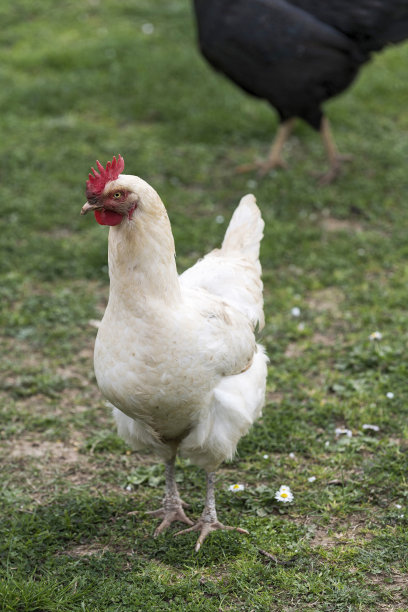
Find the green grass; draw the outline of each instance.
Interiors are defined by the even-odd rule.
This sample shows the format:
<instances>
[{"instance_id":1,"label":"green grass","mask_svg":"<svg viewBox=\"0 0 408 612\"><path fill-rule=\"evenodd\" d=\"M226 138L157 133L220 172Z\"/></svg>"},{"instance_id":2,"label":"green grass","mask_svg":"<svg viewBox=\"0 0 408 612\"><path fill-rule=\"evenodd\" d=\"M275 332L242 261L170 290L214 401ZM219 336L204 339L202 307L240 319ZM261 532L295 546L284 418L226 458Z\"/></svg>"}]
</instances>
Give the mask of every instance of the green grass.
<instances>
[{"instance_id":1,"label":"green grass","mask_svg":"<svg viewBox=\"0 0 408 612\"><path fill-rule=\"evenodd\" d=\"M2 59L0 69L1 283L0 435L1 439L0 609L20 612L177 610L195 611L408 611L408 419L407 389L408 177L407 44L385 51L366 66L352 89L326 105L340 149L355 155L336 184L319 188L310 173L326 168L318 136L300 123L284 152L291 169L261 179L233 172L235 167L267 152L278 121L266 104L249 98L209 68L197 53L189 0L57 2L18 0L0 6ZM91 363L95 329L88 322L101 316L107 299L107 231L80 214L87 175L96 158L106 161L119 152L125 157L127 172L141 175L159 191L172 219L180 271L219 242L238 199L250 190L256 195L267 225L262 250L267 325L261 337L271 359L267 402L263 418L241 442L236 459L219 470L217 489L220 520L248 528L249 537L225 532L212 534L198 554L193 553L194 535L173 539L172 530L154 541L154 524L144 512L160 503L164 473L152 455L131 454L116 435L108 408L97 390ZM204 476L196 467L180 461L177 472L183 497L191 502L190 516L198 517L203 504ZM296 498L290 507L279 506L273 496L282 483L290 484ZM245 491L234 495L227 488L233 482L245 483ZM338 426L350 429L354 436L335 436ZM381 342L368 340L374 330L382 332ZM365 423L379 426L378 432L362 429ZM143 24L154 24L153 34L144 33ZM300 317L291 316L293 306L300 307Z\"/></svg>"}]
</instances>

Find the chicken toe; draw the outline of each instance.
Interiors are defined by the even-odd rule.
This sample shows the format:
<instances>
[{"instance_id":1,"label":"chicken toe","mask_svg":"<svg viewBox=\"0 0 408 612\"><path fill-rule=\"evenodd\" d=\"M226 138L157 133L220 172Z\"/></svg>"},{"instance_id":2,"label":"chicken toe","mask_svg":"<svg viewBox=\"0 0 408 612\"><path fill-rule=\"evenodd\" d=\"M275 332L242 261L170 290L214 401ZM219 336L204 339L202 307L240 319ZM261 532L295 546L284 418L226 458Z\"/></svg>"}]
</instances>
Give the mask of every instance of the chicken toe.
<instances>
[{"instance_id":1,"label":"chicken toe","mask_svg":"<svg viewBox=\"0 0 408 612\"><path fill-rule=\"evenodd\" d=\"M242 173L257 170L258 176L263 177L270 171L276 168L287 169L287 164L282 157L282 152L284 145L288 138L292 130L294 122L294 119L289 119L281 124L278 129L276 136L269 153L266 159L261 161L259 160L249 164L240 165L237 169L237 173Z\"/></svg>"},{"instance_id":2,"label":"chicken toe","mask_svg":"<svg viewBox=\"0 0 408 612\"><path fill-rule=\"evenodd\" d=\"M195 524L188 528L180 531L175 534L175 536L188 533L199 530L200 534L195 547L195 551L198 552L205 539L211 531L222 530L233 530L244 534L248 534L248 531L239 527L227 526L218 521L215 506L215 491L214 493L215 475L213 472L207 474L207 489L205 506L201 517Z\"/></svg>"},{"instance_id":3,"label":"chicken toe","mask_svg":"<svg viewBox=\"0 0 408 612\"><path fill-rule=\"evenodd\" d=\"M180 504L164 504L164 507L154 511L150 511L146 514L152 515L151 516L163 518L162 522L160 524L156 529L154 533L154 537L158 536L174 522L177 521L186 523L188 525L193 525L193 521L187 517L183 509L182 503L180 499Z\"/></svg>"},{"instance_id":4,"label":"chicken toe","mask_svg":"<svg viewBox=\"0 0 408 612\"><path fill-rule=\"evenodd\" d=\"M337 154L334 158L330 160L330 166L328 171L323 174L317 174L318 180L319 185L326 185L330 184L336 180L340 174L344 163L352 160L353 156L349 154Z\"/></svg>"},{"instance_id":5,"label":"chicken toe","mask_svg":"<svg viewBox=\"0 0 408 612\"><path fill-rule=\"evenodd\" d=\"M253 162L246 164L241 165L236 168L236 172L239 174L256 171L258 176L262 178L272 170L276 168L287 169L288 165L279 154L274 157L269 157L264 160L257 160Z\"/></svg>"},{"instance_id":6,"label":"chicken toe","mask_svg":"<svg viewBox=\"0 0 408 612\"><path fill-rule=\"evenodd\" d=\"M239 527L227 526L223 524L217 520L209 522L204 520L201 518L198 522L191 527L187 528L176 533L175 536L195 531L200 531L200 534L195 546L195 551L198 552L202 544L208 535L210 533L217 530L233 530L243 534L248 534L248 531Z\"/></svg>"}]
</instances>

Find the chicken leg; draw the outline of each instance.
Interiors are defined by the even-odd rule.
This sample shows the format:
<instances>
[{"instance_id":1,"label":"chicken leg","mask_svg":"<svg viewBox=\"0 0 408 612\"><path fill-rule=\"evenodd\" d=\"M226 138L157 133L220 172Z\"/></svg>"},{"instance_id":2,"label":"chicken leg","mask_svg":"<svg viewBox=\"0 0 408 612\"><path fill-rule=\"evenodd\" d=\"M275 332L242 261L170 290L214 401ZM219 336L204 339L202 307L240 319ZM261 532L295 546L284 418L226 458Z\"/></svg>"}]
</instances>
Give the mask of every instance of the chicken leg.
<instances>
[{"instance_id":1,"label":"chicken leg","mask_svg":"<svg viewBox=\"0 0 408 612\"><path fill-rule=\"evenodd\" d=\"M220 529L223 530L234 530L244 534L248 534L247 530L238 527L226 526L218 521L215 504L215 491L214 493L215 475L214 471L207 474L207 488L205 506L200 519L191 527L180 531L175 534L176 536L194 531L201 531L195 547L195 551L198 552L207 535L213 531Z\"/></svg>"},{"instance_id":2,"label":"chicken leg","mask_svg":"<svg viewBox=\"0 0 408 612\"><path fill-rule=\"evenodd\" d=\"M156 529L153 536L156 537L166 529L173 521L180 521L185 523L188 525L193 525L193 521L186 516L183 508L189 505L181 500L175 479L175 456L166 463L165 470L166 483L165 488L165 494L163 502L163 507L157 510L147 512L151 516L163 518L162 522Z\"/></svg>"},{"instance_id":3,"label":"chicken leg","mask_svg":"<svg viewBox=\"0 0 408 612\"><path fill-rule=\"evenodd\" d=\"M287 168L287 164L283 159L281 154L282 154L283 147L291 132L294 124L294 119L289 119L282 123L279 127L270 151L266 159L261 161L261 160L239 166L236 170L240 173L248 172L257 169L260 177L264 176L271 170L278 167L285 169Z\"/></svg>"},{"instance_id":4,"label":"chicken leg","mask_svg":"<svg viewBox=\"0 0 408 612\"><path fill-rule=\"evenodd\" d=\"M331 130L329 120L324 115L321 121L320 132L322 140L328 159L330 167L327 173L323 174L318 181L322 185L329 184L335 180L339 175L341 170L342 162L351 160L353 156L345 154L340 154L338 150Z\"/></svg>"}]
</instances>

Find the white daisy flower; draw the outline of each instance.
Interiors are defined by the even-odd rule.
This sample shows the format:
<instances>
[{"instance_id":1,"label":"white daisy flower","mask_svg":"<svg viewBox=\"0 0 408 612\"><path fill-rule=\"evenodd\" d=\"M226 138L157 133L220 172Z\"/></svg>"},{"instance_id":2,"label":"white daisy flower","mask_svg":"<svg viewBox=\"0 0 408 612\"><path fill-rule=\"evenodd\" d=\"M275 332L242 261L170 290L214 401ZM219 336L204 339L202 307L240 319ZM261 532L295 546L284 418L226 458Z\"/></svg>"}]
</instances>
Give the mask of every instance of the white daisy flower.
<instances>
[{"instance_id":1,"label":"white daisy flower","mask_svg":"<svg viewBox=\"0 0 408 612\"><path fill-rule=\"evenodd\" d=\"M343 428L339 427L335 429L335 434L336 436L345 435L351 438L353 434L352 435L352 431L346 428Z\"/></svg>"},{"instance_id":2,"label":"white daisy flower","mask_svg":"<svg viewBox=\"0 0 408 612\"><path fill-rule=\"evenodd\" d=\"M324 444L326 448L330 446L330 441L326 440Z\"/></svg>"},{"instance_id":3,"label":"white daisy flower","mask_svg":"<svg viewBox=\"0 0 408 612\"><path fill-rule=\"evenodd\" d=\"M144 23L141 28L143 33L147 35L149 35L153 34L154 30L154 25L150 23Z\"/></svg>"},{"instance_id":4,"label":"white daisy flower","mask_svg":"<svg viewBox=\"0 0 408 612\"><path fill-rule=\"evenodd\" d=\"M295 459L295 457L296 457L294 452L291 452L290 451L289 456L291 459Z\"/></svg>"},{"instance_id":5,"label":"white daisy flower","mask_svg":"<svg viewBox=\"0 0 408 612\"><path fill-rule=\"evenodd\" d=\"M379 342L382 338L382 333L378 331L373 331L369 336L370 341L378 340Z\"/></svg>"},{"instance_id":6,"label":"white daisy flower","mask_svg":"<svg viewBox=\"0 0 408 612\"><path fill-rule=\"evenodd\" d=\"M402 507L402 505L397 503L396 502L395 506L397 509L401 509Z\"/></svg>"},{"instance_id":7,"label":"white daisy flower","mask_svg":"<svg viewBox=\"0 0 408 612\"><path fill-rule=\"evenodd\" d=\"M394 393L392 392L388 392L387 391L386 396L389 399L393 399L394 397Z\"/></svg>"},{"instance_id":8,"label":"white daisy flower","mask_svg":"<svg viewBox=\"0 0 408 612\"><path fill-rule=\"evenodd\" d=\"M284 485L282 485L278 491L276 491L275 495L275 499L283 503L288 503L292 502L294 498L293 494L288 486Z\"/></svg>"},{"instance_id":9,"label":"white daisy flower","mask_svg":"<svg viewBox=\"0 0 408 612\"><path fill-rule=\"evenodd\" d=\"M378 425L367 424L363 424L362 427L363 430L371 430L377 432L381 429L380 428Z\"/></svg>"},{"instance_id":10,"label":"white daisy flower","mask_svg":"<svg viewBox=\"0 0 408 612\"><path fill-rule=\"evenodd\" d=\"M133 488L130 484L128 485L127 485L125 489L128 491L132 491L133 489Z\"/></svg>"},{"instance_id":11,"label":"white daisy flower","mask_svg":"<svg viewBox=\"0 0 408 612\"><path fill-rule=\"evenodd\" d=\"M299 307L296 306L291 309L291 313L293 317L299 317L301 313L301 311Z\"/></svg>"},{"instance_id":12,"label":"white daisy flower","mask_svg":"<svg viewBox=\"0 0 408 612\"><path fill-rule=\"evenodd\" d=\"M234 492L239 492L244 490L245 488L246 487L242 484L234 484L229 486L229 491Z\"/></svg>"},{"instance_id":13,"label":"white daisy flower","mask_svg":"<svg viewBox=\"0 0 408 612\"><path fill-rule=\"evenodd\" d=\"M258 185L257 181L252 179L251 179L247 181L247 187L250 189L255 189Z\"/></svg>"},{"instance_id":14,"label":"white daisy flower","mask_svg":"<svg viewBox=\"0 0 408 612\"><path fill-rule=\"evenodd\" d=\"M316 477L314 476L308 477L308 482L313 483L316 479Z\"/></svg>"},{"instance_id":15,"label":"white daisy flower","mask_svg":"<svg viewBox=\"0 0 408 612\"><path fill-rule=\"evenodd\" d=\"M264 454L263 457L263 459L268 459L269 457L269 455L268 454Z\"/></svg>"}]
</instances>

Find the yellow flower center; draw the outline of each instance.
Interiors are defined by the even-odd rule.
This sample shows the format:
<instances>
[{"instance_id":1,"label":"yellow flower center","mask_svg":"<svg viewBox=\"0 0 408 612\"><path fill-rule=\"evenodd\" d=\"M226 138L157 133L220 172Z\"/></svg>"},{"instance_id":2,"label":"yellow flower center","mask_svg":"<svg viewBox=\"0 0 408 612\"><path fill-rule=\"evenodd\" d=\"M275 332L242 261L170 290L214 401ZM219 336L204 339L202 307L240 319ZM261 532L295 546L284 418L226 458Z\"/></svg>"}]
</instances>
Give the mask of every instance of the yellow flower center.
<instances>
[{"instance_id":1,"label":"yellow flower center","mask_svg":"<svg viewBox=\"0 0 408 612\"><path fill-rule=\"evenodd\" d=\"M289 496L288 495L286 492L282 492L281 495L281 497L285 498Z\"/></svg>"}]
</instances>

